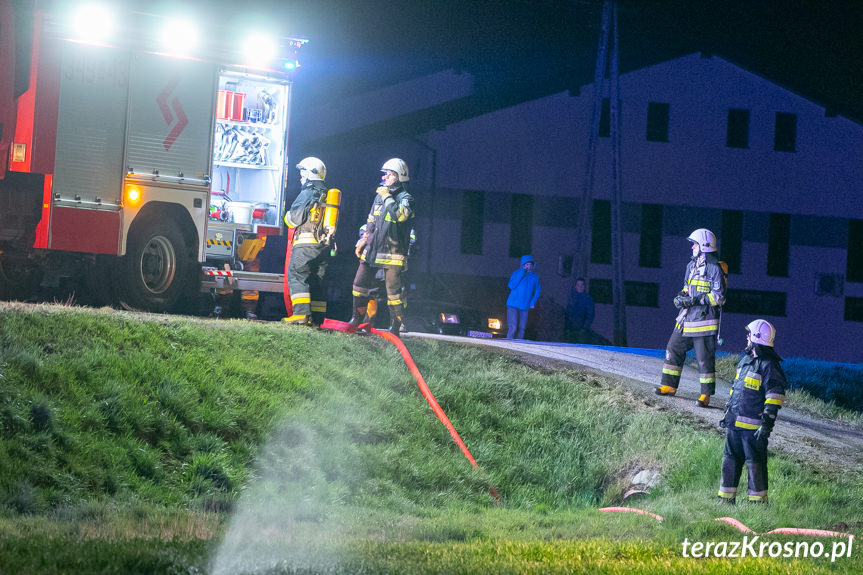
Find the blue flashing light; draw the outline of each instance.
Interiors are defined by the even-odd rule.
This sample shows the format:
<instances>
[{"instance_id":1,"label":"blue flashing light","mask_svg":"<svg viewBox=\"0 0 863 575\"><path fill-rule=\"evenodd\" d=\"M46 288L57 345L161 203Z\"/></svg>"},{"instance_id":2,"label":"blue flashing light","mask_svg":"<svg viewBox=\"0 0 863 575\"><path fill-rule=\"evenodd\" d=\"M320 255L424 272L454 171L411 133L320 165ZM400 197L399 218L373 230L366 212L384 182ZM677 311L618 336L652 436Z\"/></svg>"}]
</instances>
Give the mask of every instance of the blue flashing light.
<instances>
[{"instance_id":1,"label":"blue flashing light","mask_svg":"<svg viewBox=\"0 0 863 575\"><path fill-rule=\"evenodd\" d=\"M291 71L295 70L298 66L297 62L293 60L286 60L283 65L283 68L287 71Z\"/></svg>"}]
</instances>

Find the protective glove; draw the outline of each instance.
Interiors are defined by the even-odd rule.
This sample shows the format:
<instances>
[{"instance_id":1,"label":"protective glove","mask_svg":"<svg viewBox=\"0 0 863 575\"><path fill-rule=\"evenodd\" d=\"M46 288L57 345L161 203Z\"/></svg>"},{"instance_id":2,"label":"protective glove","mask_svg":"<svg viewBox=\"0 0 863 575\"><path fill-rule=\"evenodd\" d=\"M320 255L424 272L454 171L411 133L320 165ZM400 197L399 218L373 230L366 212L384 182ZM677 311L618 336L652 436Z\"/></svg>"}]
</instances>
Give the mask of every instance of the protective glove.
<instances>
[{"instance_id":1,"label":"protective glove","mask_svg":"<svg viewBox=\"0 0 863 575\"><path fill-rule=\"evenodd\" d=\"M363 251L366 244L367 243L362 240L356 244L355 247L355 254L358 259L361 257Z\"/></svg>"},{"instance_id":2,"label":"protective glove","mask_svg":"<svg viewBox=\"0 0 863 575\"><path fill-rule=\"evenodd\" d=\"M385 199L391 195L391 193L388 187L384 186L378 186L376 190L377 195L381 196L382 199Z\"/></svg>"},{"instance_id":3,"label":"protective glove","mask_svg":"<svg viewBox=\"0 0 863 575\"><path fill-rule=\"evenodd\" d=\"M693 306L693 301L692 297L681 292L674 299L674 303L675 307L679 309L684 308L689 308Z\"/></svg>"},{"instance_id":4,"label":"protective glove","mask_svg":"<svg viewBox=\"0 0 863 575\"><path fill-rule=\"evenodd\" d=\"M754 434L754 438L758 441L762 440L767 441L772 431L772 429L763 424L757 428Z\"/></svg>"}]
</instances>

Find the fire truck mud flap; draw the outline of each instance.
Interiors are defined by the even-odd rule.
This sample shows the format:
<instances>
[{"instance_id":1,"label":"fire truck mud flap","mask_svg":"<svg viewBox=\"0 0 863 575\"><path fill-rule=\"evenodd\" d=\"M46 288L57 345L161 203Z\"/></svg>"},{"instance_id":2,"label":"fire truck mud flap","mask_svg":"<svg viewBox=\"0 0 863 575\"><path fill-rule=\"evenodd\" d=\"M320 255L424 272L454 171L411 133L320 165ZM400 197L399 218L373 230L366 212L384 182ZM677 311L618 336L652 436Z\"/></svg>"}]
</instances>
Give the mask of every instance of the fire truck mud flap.
<instances>
[{"instance_id":1,"label":"fire truck mud flap","mask_svg":"<svg viewBox=\"0 0 863 575\"><path fill-rule=\"evenodd\" d=\"M191 277L193 263L183 235L172 220L162 221L155 221L151 219L147 224L136 226L130 234L126 253L119 268L121 274L120 289L118 300L124 308L157 312L172 311L177 302L185 293Z\"/></svg>"}]
</instances>

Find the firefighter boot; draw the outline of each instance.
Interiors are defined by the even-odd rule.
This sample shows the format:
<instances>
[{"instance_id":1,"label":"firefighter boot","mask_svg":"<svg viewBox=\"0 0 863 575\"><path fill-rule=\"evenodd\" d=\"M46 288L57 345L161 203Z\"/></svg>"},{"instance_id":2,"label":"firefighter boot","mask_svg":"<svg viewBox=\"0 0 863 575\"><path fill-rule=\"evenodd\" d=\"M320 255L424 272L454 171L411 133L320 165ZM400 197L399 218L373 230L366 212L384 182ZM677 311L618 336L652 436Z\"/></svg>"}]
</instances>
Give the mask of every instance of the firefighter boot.
<instances>
[{"instance_id":1,"label":"firefighter boot","mask_svg":"<svg viewBox=\"0 0 863 575\"><path fill-rule=\"evenodd\" d=\"M402 323L402 315L393 315L393 316L389 330L390 333L398 337L400 336L400 334Z\"/></svg>"},{"instance_id":2,"label":"firefighter boot","mask_svg":"<svg viewBox=\"0 0 863 575\"><path fill-rule=\"evenodd\" d=\"M310 316L303 314L295 314L283 319L284 322L293 325L302 325L306 326L310 325Z\"/></svg>"},{"instance_id":3,"label":"firefighter boot","mask_svg":"<svg viewBox=\"0 0 863 575\"><path fill-rule=\"evenodd\" d=\"M355 297L355 302L353 314L351 318L348 323L350 327L356 330L362 323L363 325L367 309L367 305L357 305Z\"/></svg>"},{"instance_id":4,"label":"firefighter boot","mask_svg":"<svg viewBox=\"0 0 863 575\"><path fill-rule=\"evenodd\" d=\"M698 407L707 408L710 403L711 396L707 394L701 394L697 400L696 403Z\"/></svg>"},{"instance_id":5,"label":"firefighter boot","mask_svg":"<svg viewBox=\"0 0 863 575\"><path fill-rule=\"evenodd\" d=\"M672 396L676 394L676 388L671 387L666 385L659 385L654 387L654 394L662 396Z\"/></svg>"}]
</instances>

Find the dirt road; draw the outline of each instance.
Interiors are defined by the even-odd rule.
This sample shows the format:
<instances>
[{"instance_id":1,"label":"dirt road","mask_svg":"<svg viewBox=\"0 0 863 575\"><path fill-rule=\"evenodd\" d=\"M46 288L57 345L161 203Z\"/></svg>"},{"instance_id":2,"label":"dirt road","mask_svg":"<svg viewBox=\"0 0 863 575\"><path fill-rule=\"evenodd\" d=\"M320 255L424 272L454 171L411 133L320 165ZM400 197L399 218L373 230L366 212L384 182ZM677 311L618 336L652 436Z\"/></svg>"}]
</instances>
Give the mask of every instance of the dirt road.
<instances>
[{"instance_id":1,"label":"dirt road","mask_svg":"<svg viewBox=\"0 0 863 575\"><path fill-rule=\"evenodd\" d=\"M424 337L495 348L508 354L517 354L528 364L541 369L563 369L569 363L607 374L618 376L621 382L651 405L660 404L689 413L695 419L710 427L718 429L718 422L722 417L731 382L717 379L716 392L709 409L695 406L699 390L697 371L689 366L685 366L677 396L671 397L658 397L653 394L653 387L659 380L664 359L662 350L638 350L620 351L613 348L536 342L486 339L409 333L406 337ZM863 473L863 429L795 411L793 405L786 405L781 410L770 441L770 448L780 450L811 462L825 470L841 470Z\"/></svg>"}]
</instances>

